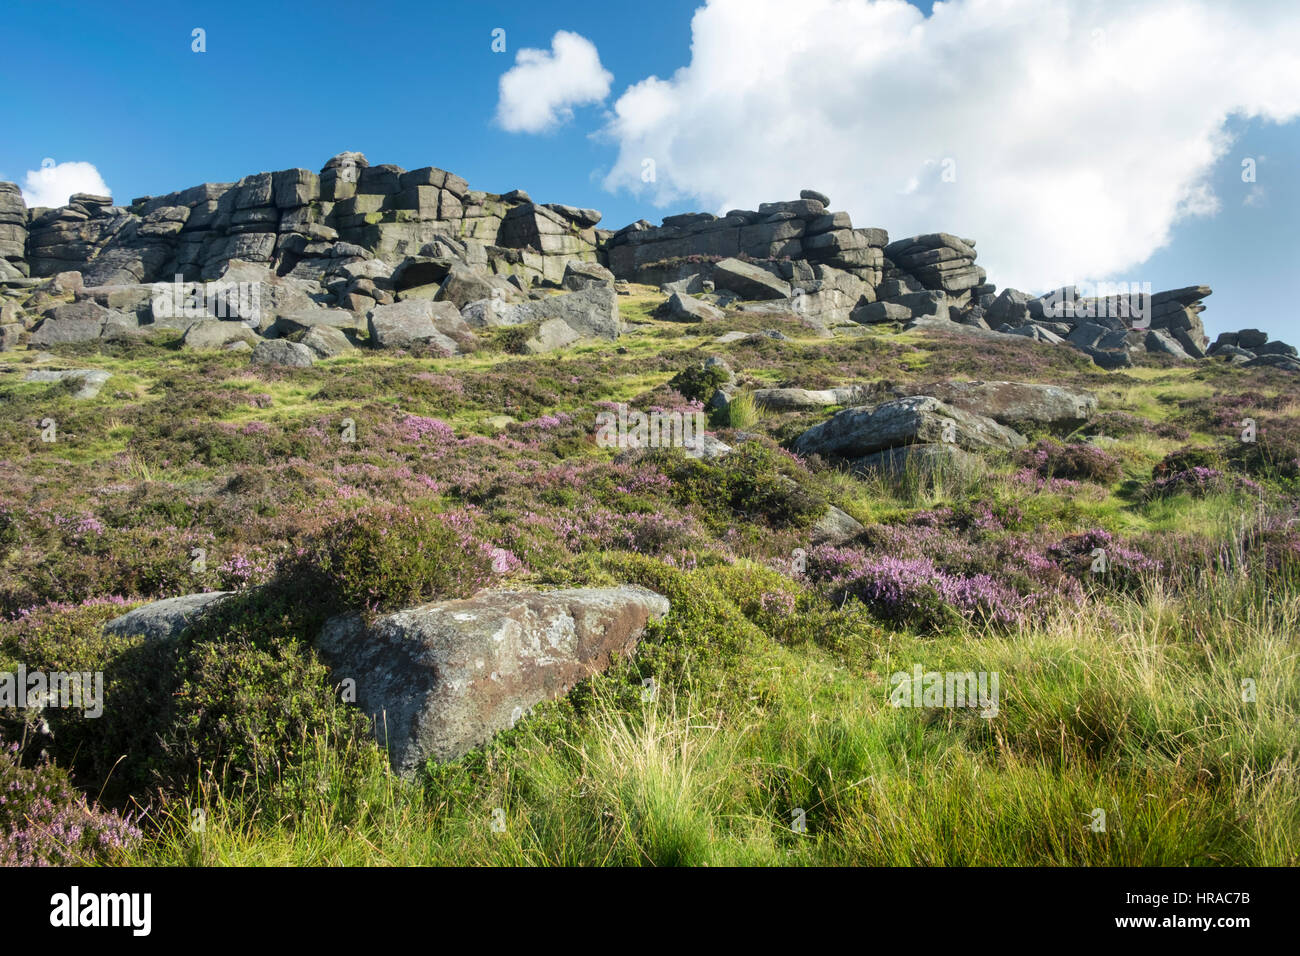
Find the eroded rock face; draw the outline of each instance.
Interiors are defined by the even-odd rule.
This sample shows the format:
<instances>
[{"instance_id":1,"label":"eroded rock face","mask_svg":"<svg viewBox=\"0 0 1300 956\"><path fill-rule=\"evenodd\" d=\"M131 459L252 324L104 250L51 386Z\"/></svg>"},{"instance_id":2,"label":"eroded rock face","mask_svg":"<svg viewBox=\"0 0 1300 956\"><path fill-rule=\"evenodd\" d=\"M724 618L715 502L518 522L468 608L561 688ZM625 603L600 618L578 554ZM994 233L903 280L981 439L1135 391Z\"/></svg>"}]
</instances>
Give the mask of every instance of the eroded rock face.
<instances>
[{"instance_id":1,"label":"eroded rock face","mask_svg":"<svg viewBox=\"0 0 1300 956\"><path fill-rule=\"evenodd\" d=\"M316 645L331 667L334 681L355 680L357 703L373 718L380 743L386 743L393 768L410 775L428 759L449 760L468 752L511 726L535 704L564 694L579 681L608 667L615 658L631 654L649 622L663 617L670 610L667 599L643 588L629 586L536 592L488 591L467 599L433 603L387 615L366 626L357 614L336 618L325 624Z\"/></svg>"}]
</instances>

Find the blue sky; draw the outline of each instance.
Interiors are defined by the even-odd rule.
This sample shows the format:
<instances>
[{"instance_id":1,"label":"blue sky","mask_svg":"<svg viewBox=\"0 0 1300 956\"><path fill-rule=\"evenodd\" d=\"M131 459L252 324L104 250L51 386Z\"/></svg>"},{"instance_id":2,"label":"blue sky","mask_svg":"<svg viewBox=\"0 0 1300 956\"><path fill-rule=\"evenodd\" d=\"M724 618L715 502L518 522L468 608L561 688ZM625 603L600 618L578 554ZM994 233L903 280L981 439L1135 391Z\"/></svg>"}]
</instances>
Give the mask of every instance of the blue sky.
<instances>
[{"instance_id":1,"label":"blue sky","mask_svg":"<svg viewBox=\"0 0 1300 956\"><path fill-rule=\"evenodd\" d=\"M92 163L118 200L292 166L316 169L341 149L362 150L372 163L444 166L489 192L524 187L535 199L599 208L607 228L678 212L790 198L801 184L823 189L862 226L884 226L895 237L939 229L975 238L992 282L1038 291L1077 278L1149 281L1158 289L1201 283L1214 287L1204 318L1211 333L1253 325L1300 344L1300 317L1288 288L1300 237L1300 131L1293 94L1272 80L1296 62L1260 53L1270 43L1295 49L1296 13L1270 3L1232 5L1245 13L1182 42L1168 31L1194 19L1165 0L1114 4L1053 0L1019 14L974 0L931 6L816 0L811 14L765 0L718 0L699 21L693 50L692 18L704 0L665 0L649 4L452 2L318 3L77 3L21 0L7 5L0 79L7 96L0 178L21 182L45 160ZM561 121L540 132L510 132L497 121L501 79L523 48L549 50L558 30L590 40L611 80L600 101L560 107ZM1198 73L1165 77L1181 66L1153 64L1149 78L1097 79L1090 99L1079 51L1101 58L1106 41L1129 65L1128 38L1175 47L1218 85L1197 89ZM1034 49L1058 41L1067 54L1059 89L1045 90ZM659 181L648 188L633 175L646 152L660 155ZM936 171L949 155L960 173L947 192ZM1256 159L1256 183L1241 182L1243 157ZM206 30L206 53L190 50L194 27ZM492 52L496 28L505 29L506 53ZM1027 76L1016 88L1013 76L1018 56ZM1242 89L1218 94L1238 73Z\"/></svg>"}]
</instances>

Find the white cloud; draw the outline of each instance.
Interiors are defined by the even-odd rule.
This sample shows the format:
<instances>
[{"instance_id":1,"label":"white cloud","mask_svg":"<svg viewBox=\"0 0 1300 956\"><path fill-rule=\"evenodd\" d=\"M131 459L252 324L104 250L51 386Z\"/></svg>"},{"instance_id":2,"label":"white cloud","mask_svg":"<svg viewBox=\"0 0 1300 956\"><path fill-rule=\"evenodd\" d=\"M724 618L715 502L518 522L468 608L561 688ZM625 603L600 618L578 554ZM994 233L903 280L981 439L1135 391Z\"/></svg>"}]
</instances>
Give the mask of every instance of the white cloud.
<instances>
[{"instance_id":1,"label":"white cloud","mask_svg":"<svg viewBox=\"0 0 1300 956\"><path fill-rule=\"evenodd\" d=\"M94 165L83 161L43 164L41 169L26 171L22 190L23 198L29 208L38 206L53 207L66 205L71 195L81 193L109 196L111 192Z\"/></svg>"},{"instance_id":2,"label":"white cloud","mask_svg":"<svg viewBox=\"0 0 1300 956\"><path fill-rule=\"evenodd\" d=\"M901 0L712 0L694 14L691 63L666 80L649 76L619 97L604 131L620 149L604 185L632 190L662 205L692 203L718 211L796 196L801 186L821 189L860 226L884 226L895 237L942 230L979 240L980 261L995 283L1036 291L1074 280L1122 275L1169 241L1172 226L1184 217L1212 215L1219 207L1208 177L1221 161L1237 168L1224 122L1231 116L1287 122L1300 113L1300 9L1293 2L1215 3L1210 0L956 0L936 4L931 18ZM643 160L653 158L656 180L642 182Z\"/></svg>"},{"instance_id":3,"label":"white cloud","mask_svg":"<svg viewBox=\"0 0 1300 956\"><path fill-rule=\"evenodd\" d=\"M607 97L614 76L602 67L597 49L589 40L573 32L559 31L553 37L550 51L524 48L518 51L515 65L500 77L497 122L507 131L535 133L545 131L571 119L573 106L602 102Z\"/></svg>"}]
</instances>

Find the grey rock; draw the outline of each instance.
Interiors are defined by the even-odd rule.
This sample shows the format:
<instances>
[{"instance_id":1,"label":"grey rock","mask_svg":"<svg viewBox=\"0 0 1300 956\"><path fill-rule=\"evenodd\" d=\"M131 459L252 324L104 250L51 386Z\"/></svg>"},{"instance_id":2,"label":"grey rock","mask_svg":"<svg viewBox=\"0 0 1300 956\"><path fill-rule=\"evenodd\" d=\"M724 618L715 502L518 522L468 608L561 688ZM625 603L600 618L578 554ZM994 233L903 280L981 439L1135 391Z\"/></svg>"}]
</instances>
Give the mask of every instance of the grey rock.
<instances>
[{"instance_id":1,"label":"grey rock","mask_svg":"<svg viewBox=\"0 0 1300 956\"><path fill-rule=\"evenodd\" d=\"M839 544L856 536L864 530L864 526L851 516L837 507L831 505L824 516L815 523L810 530L813 544Z\"/></svg>"},{"instance_id":2,"label":"grey rock","mask_svg":"<svg viewBox=\"0 0 1300 956\"><path fill-rule=\"evenodd\" d=\"M610 286L601 284L574 291L505 307L506 319L503 324L523 324L533 322L543 322L549 319L560 319L582 336L616 339L623 329L618 313L617 296Z\"/></svg>"},{"instance_id":3,"label":"grey rock","mask_svg":"<svg viewBox=\"0 0 1300 956\"><path fill-rule=\"evenodd\" d=\"M252 346L257 344L260 340L259 336L243 322L208 319L194 322L187 327L182 340L184 348L193 349L219 349L234 341L243 341Z\"/></svg>"},{"instance_id":4,"label":"grey rock","mask_svg":"<svg viewBox=\"0 0 1300 956\"><path fill-rule=\"evenodd\" d=\"M75 369L73 370L32 370L24 378L24 382L49 382L71 380L81 382L80 387L72 394L74 399L84 400L96 397L103 386L112 375L108 371Z\"/></svg>"},{"instance_id":5,"label":"grey rock","mask_svg":"<svg viewBox=\"0 0 1300 956\"><path fill-rule=\"evenodd\" d=\"M581 339L581 335L559 318L545 320L541 323L536 334L524 343L523 347L525 351L531 354L538 354L550 352L566 347Z\"/></svg>"},{"instance_id":6,"label":"grey rock","mask_svg":"<svg viewBox=\"0 0 1300 956\"><path fill-rule=\"evenodd\" d=\"M435 301L428 299L412 299L388 305L377 306L369 312L368 323L371 345L380 348L410 348L416 345L432 345L453 355L462 353L462 345L472 346L474 338L468 325L452 303Z\"/></svg>"},{"instance_id":7,"label":"grey rock","mask_svg":"<svg viewBox=\"0 0 1300 956\"><path fill-rule=\"evenodd\" d=\"M792 291L790 285L763 269L735 258L727 258L715 264L713 271L713 280L718 288L726 288L749 300L788 298Z\"/></svg>"},{"instance_id":8,"label":"grey rock","mask_svg":"<svg viewBox=\"0 0 1300 956\"><path fill-rule=\"evenodd\" d=\"M154 602L135 609L106 623L103 627L104 633L119 636L142 636L152 642L176 638L189 626L201 618L202 614L216 603L235 592L213 591L186 595Z\"/></svg>"},{"instance_id":9,"label":"grey rock","mask_svg":"<svg viewBox=\"0 0 1300 956\"><path fill-rule=\"evenodd\" d=\"M367 626L358 614L329 620L315 643L336 676L354 679L359 707L372 718L396 772L410 776L429 760L448 761L486 743L497 733L512 726L537 703L563 695L577 683L633 652L648 623L669 613L669 601L656 593L636 587L559 590L550 592L486 591L468 599L433 603L387 615Z\"/></svg>"},{"instance_id":10,"label":"grey rock","mask_svg":"<svg viewBox=\"0 0 1300 956\"><path fill-rule=\"evenodd\" d=\"M1192 356L1188 354L1175 338L1167 332L1162 330L1152 329L1147 332L1145 339L1145 347L1147 352L1153 354L1163 354L1184 361L1192 360Z\"/></svg>"},{"instance_id":11,"label":"grey rock","mask_svg":"<svg viewBox=\"0 0 1300 956\"><path fill-rule=\"evenodd\" d=\"M908 475L920 478L930 479L949 474L968 474L978 467L980 461L977 457L955 445L943 443L924 443L907 445L881 451L856 460L851 463L851 471L862 474L881 473L896 478Z\"/></svg>"},{"instance_id":12,"label":"grey rock","mask_svg":"<svg viewBox=\"0 0 1300 956\"><path fill-rule=\"evenodd\" d=\"M723 319L725 314L721 309L685 294L674 292L664 305L664 311L667 317L681 321L694 322Z\"/></svg>"},{"instance_id":13,"label":"grey rock","mask_svg":"<svg viewBox=\"0 0 1300 956\"><path fill-rule=\"evenodd\" d=\"M576 260L571 260L566 264L564 275L561 284L564 289L572 291L577 291L593 284L612 284L615 280L613 273L603 266L595 262Z\"/></svg>"},{"instance_id":14,"label":"grey rock","mask_svg":"<svg viewBox=\"0 0 1300 956\"><path fill-rule=\"evenodd\" d=\"M859 306L852 311L851 316L852 320L860 324L877 324L895 322L906 322L912 318L911 309L901 304L893 302L875 302Z\"/></svg>"},{"instance_id":15,"label":"grey rock","mask_svg":"<svg viewBox=\"0 0 1300 956\"><path fill-rule=\"evenodd\" d=\"M800 455L818 454L848 459L857 459L885 449L909 444L954 443L965 449L974 451L1015 449L1027 444L1023 436L989 418L964 411L928 396L914 396L871 406L861 406L844 409L825 422L806 431L795 440L793 448Z\"/></svg>"},{"instance_id":16,"label":"grey rock","mask_svg":"<svg viewBox=\"0 0 1300 956\"><path fill-rule=\"evenodd\" d=\"M869 399L870 391L866 386L846 386L836 388L813 390L798 388L776 388L756 389L753 393L756 402L767 408L778 411L801 410L839 405L860 405Z\"/></svg>"},{"instance_id":17,"label":"grey rock","mask_svg":"<svg viewBox=\"0 0 1300 956\"><path fill-rule=\"evenodd\" d=\"M931 396L950 406L987 418L1010 428L1042 426L1059 433L1069 433L1089 421L1098 411L1098 399L1093 393L1082 390L1044 384L977 380L973 381L945 381L916 386L897 386L895 394Z\"/></svg>"},{"instance_id":18,"label":"grey rock","mask_svg":"<svg viewBox=\"0 0 1300 956\"><path fill-rule=\"evenodd\" d=\"M315 362L315 353L306 345L282 339L260 341L252 350L251 363L257 365L297 367L309 367Z\"/></svg>"},{"instance_id":19,"label":"grey rock","mask_svg":"<svg viewBox=\"0 0 1300 956\"><path fill-rule=\"evenodd\" d=\"M316 357L320 359L330 358L355 350L355 346L342 330L326 326L318 326L312 328L304 334L301 340L301 344L309 348Z\"/></svg>"}]
</instances>

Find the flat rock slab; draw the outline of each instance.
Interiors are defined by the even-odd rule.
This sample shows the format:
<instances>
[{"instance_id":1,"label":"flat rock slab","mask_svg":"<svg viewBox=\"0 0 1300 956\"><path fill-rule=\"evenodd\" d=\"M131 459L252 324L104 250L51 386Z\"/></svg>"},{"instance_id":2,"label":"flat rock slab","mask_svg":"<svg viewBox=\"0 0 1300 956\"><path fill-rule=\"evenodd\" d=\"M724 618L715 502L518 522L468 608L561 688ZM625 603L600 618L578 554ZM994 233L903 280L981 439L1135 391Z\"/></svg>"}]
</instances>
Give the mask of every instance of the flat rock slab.
<instances>
[{"instance_id":1,"label":"flat rock slab","mask_svg":"<svg viewBox=\"0 0 1300 956\"><path fill-rule=\"evenodd\" d=\"M51 382L67 380L80 380L80 386L73 394L74 399L88 399L96 397L103 386L112 375L108 371L100 370L34 370L25 375L24 382Z\"/></svg>"},{"instance_id":2,"label":"flat rock slab","mask_svg":"<svg viewBox=\"0 0 1300 956\"><path fill-rule=\"evenodd\" d=\"M163 600L144 605L106 623L102 628L105 633L120 636L143 635L148 641L157 641L175 638L208 608L234 592L215 591L191 594Z\"/></svg>"},{"instance_id":3,"label":"flat rock slab","mask_svg":"<svg viewBox=\"0 0 1300 956\"><path fill-rule=\"evenodd\" d=\"M429 604L381 617L367 626L359 615L345 615L328 621L315 644L332 668L333 681L354 680L358 705L373 718L380 743L386 743L392 765L399 774L411 775L429 759L449 760L465 754L511 726L535 704L562 695L580 681L608 667L615 658L631 654L649 621L661 618L669 611L669 600L644 588L626 586L544 592L486 591L471 598Z\"/></svg>"},{"instance_id":4,"label":"flat rock slab","mask_svg":"<svg viewBox=\"0 0 1300 956\"><path fill-rule=\"evenodd\" d=\"M780 388L758 389L753 392L756 402L772 410L798 410L839 405L860 405L868 399L870 389L860 386L847 386L827 389L813 390L798 388Z\"/></svg>"}]
</instances>

